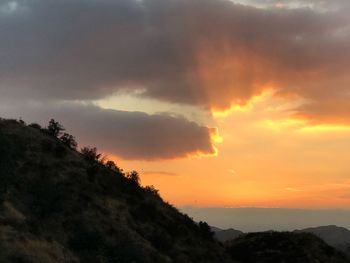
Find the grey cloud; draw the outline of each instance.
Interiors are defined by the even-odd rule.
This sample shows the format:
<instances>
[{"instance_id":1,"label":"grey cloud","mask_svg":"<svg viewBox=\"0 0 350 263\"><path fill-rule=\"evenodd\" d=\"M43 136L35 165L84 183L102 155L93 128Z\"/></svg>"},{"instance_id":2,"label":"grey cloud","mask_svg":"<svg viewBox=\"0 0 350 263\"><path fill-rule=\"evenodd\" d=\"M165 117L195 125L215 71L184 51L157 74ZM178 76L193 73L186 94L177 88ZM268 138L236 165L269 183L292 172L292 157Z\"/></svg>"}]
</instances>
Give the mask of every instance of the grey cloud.
<instances>
[{"instance_id":1,"label":"grey cloud","mask_svg":"<svg viewBox=\"0 0 350 263\"><path fill-rule=\"evenodd\" d=\"M347 0L339 0L335 1L323 0L239 0L242 4L246 4L251 5L267 8L311 8L318 11L324 11L337 10L345 5L349 4Z\"/></svg>"},{"instance_id":2,"label":"grey cloud","mask_svg":"<svg viewBox=\"0 0 350 263\"><path fill-rule=\"evenodd\" d=\"M171 102L193 104L207 108L224 109L229 107L231 103L244 103L254 95L258 95L269 85L273 85L281 96L296 95L318 104L332 95L335 100L350 96L348 70L350 63L349 43L350 37L349 4L342 0L332 1L332 6L322 1L307 1L315 6L321 6L326 12L319 12L309 8L285 9L260 9L249 6L235 4L227 0L85 0L40 0L18 1L18 6L10 12L0 12L0 96L4 98L17 98L81 100L97 99L121 90L144 89L144 93L140 95ZM295 110L301 115L313 114L304 107ZM329 108L330 112L337 109Z\"/></svg>"},{"instance_id":3,"label":"grey cloud","mask_svg":"<svg viewBox=\"0 0 350 263\"><path fill-rule=\"evenodd\" d=\"M190 121L180 116L172 116L168 114L160 114L150 115L139 112L131 112L103 109L90 104L74 103L61 103L49 104L28 103L24 105L16 107L2 103L0 107L0 111L6 112L5 117L22 118L27 121L46 122L52 117L59 121L65 126L69 133L76 135L81 146L86 145L91 145L96 146L105 153L113 154L123 159L142 160L149 160L168 159L200 154L213 154L215 150L211 140L211 129Z\"/></svg>"}]
</instances>

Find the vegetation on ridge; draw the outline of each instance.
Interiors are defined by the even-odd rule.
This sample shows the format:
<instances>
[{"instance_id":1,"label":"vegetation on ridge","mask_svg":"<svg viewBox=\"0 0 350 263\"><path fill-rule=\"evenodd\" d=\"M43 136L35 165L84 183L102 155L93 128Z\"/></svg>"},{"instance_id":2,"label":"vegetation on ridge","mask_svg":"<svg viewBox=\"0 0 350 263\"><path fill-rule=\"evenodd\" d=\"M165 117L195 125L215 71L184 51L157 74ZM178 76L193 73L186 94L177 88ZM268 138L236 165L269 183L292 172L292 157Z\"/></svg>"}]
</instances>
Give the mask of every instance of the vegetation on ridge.
<instances>
[{"instance_id":1,"label":"vegetation on ridge","mask_svg":"<svg viewBox=\"0 0 350 263\"><path fill-rule=\"evenodd\" d=\"M0 263L29 263L33 262L52 263L59 262L108 263L154 263L161 262L198 263L233 262L276 263L280 262L321 263L340 263L347 262L344 256L313 235L292 233L256 233L244 235L224 245L215 240L208 224L202 222L198 224L169 204L163 201L153 186L141 187L138 173L134 171L126 173L113 162L102 156L95 147L84 147L78 152L75 137L65 132L64 127L52 119L46 129L37 124L27 125L22 121L0 119Z\"/></svg>"},{"instance_id":2,"label":"vegetation on ridge","mask_svg":"<svg viewBox=\"0 0 350 263\"><path fill-rule=\"evenodd\" d=\"M221 245L214 240L209 229L195 223L187 216L180 213L171 205L163 201L154 186L140 187L138 172L124 173L114 162L104 160L95 147L83 147L81 153L75 150L77 146L73 136L63 132L64 127L52 119L46 129L37 124L26 125L23 121L7 120L0 120L0 178L1 182L0 195L1 200L0 223L0 262L147 262L231 262Z\"/></svg>"}]
</instances>

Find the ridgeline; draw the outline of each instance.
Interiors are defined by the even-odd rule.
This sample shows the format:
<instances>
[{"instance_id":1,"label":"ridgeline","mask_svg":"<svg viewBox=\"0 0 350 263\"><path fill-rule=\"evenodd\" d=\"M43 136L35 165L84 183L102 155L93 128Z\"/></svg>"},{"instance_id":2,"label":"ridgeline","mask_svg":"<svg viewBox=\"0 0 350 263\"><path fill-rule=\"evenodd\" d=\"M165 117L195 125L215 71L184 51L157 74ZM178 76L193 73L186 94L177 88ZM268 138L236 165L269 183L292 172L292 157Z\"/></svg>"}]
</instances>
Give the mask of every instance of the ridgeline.
<instances>
[{"instance_id":1,"label":"ridgeline","mask_svg":"<svg viewBox=\"0 0 350 263\"><path fill-rule=\"evenodd\" d=\"M31 263L75 262L90 263L155 263L159 262L200 263L253 262L248 260L254 259L254 263L265 262L346 262L342 255L316 237L303 234L290 233L276 237L268 242L264 238L247 235L224 245L215 240L209 226L202 222L198 224L169 204L163 201L154 187L141 187L137 171L126 173L113 162L104 160L95 148L85 147L78 151L76 142L73 136L63 132L63 127L52 119L46 129L37 124L26 125L23 121L0 119L0 262ZM278 252L270 252L274 242L279 242ZM288 261L293 254L298 252L298 261ZM279 261L267 261L273 253ZM307 251L305 255L301 251Z\"/></svg>"}]
</instances>

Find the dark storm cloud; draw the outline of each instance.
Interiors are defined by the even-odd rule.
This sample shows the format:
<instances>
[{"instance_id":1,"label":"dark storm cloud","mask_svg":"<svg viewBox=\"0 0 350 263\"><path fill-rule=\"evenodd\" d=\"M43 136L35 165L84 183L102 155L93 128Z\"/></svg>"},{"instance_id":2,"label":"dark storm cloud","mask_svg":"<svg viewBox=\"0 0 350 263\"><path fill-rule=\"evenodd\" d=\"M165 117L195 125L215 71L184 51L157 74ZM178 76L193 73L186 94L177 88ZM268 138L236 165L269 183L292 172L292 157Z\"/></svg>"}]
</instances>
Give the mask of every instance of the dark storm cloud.
<instances>
[{"instance_id":1,"label":"dark storm cloud","mask_svg":"<svg viewBox=\"0 0 350 263\"><path fill-rule=\"evenodd\" d=\"M143 160L150 160L167 159L202 154L214 154L215 150L212 145L211 138L211 129L199 125L180 116L172 116L168 114L160 114L150 115L139 112L132 112L102 109L93 105L78 103L59 103L50 105L46 104L29 103L29 104L18 107L0 105L0 110L6 107L8 112L6 117L22 118L29 121L48 120L51 118L58 120L66 127L68 132L76 135L81 146L85 144L92 144L101 150L106 153L114 154L124 159Z\"/></svg>"},{"instance_id":2,"label":"dark storm cloud","mask_svg":"<svg viewBox=\"0 0 350 263\"><path fill-rule=\"evenodd\" d=\"M0 64L1 90L3 96L18 96L38 98L69 99L93 99L103 97L123 88L138 89L142 87L160 89L159 96L164 92L166 97L182 97L191 96L188 92L190 88L184 76L184 72L191 62L189 56L190 42L178 38L173 32L169 32L159 19L164 19L154 17L156 5L153 1L142 2L130 0L103 1L85 0L69 1L71 0L53 1L33 0L31 1L18 1L18 8L10 12L4 12L0 17L0 30L1 34L0 51L1 57ZM187 95L181 95L182 91Z\"/></svg>"},{"instance_id":3,"label":"dark storm cloud","mask_svg":"<svg viewBox=\"0 0 350 263\"><path fill-rule=\"evenodd\" d=\"M228 108L231 103L244 103L265 90L268 85L277 91L280 96L298 96L310 102L306 107L296 109L298 116L317 118L317 107L330 97L342 104L344 98L349 98L350 34L349 4L343 0L327 1L306 1L314 8L282 9L258 9L254 7L235 4L227 0L64 0L58 1L46 0L16 1L0 1L0 97L17 98L82 100L95 99L110 95L117 91L141 89L145 92L141 95L172 102L193 104L207 108L222 109ZM337 103L329 104L328 112L337 114ZM294 3L293 8L303 1L275 1L275 3ZM265 1L271 5L274 1Z\"/></svg>"}]
</instances>

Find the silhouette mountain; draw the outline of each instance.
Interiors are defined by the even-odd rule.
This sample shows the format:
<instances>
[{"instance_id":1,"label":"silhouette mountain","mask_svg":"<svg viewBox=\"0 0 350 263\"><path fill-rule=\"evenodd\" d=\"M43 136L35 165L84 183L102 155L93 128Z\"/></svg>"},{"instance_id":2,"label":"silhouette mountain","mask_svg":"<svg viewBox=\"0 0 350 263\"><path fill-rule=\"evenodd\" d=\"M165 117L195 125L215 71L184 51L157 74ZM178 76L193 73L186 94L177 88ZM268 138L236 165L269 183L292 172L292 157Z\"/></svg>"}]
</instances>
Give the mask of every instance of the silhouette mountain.
<instances>
[{"instance_id":1,"label":"silhouette mountain","mask_svg":"<svg viewBox=\"0 0 350 263\"><path fill-rule=\"evenodd\" d=\"M346 262L343 255L312 234L300 233L259 233L242 235L224 245L215 240L210 227L204 222L197 223L163 200L152 186L144 187L140 186L138 172L125 173L113 162L104 160L96 148L84 147L80 152L75 149L77 145L73 136L64 132L64 127L52 119L48 128L43 129L37 124L27 125L22 121L0 119L0 263L73 263L77 262L90 263L197 263L263 262L338 263ZM236 230L229 230L233 235Z\"/></svg>"},{"instance_id":2,"label":"silhouette mountain","mask_svg":"<svg viewBox=\"0 0 350 263\"><path fill-rule=\"evenodd\" d=\"M328 226L324 226L308 228L300 230L295 230L296 233L300 233L302 232L307 233L311 233L319 237L325 241L328 244L344 252L350 256L350 231L347 229L343 227L339 227L334 225L330 225Z\"/></svg>"},{"instance_id":3,"label":"silhouette mountain","mask_svg":"<svg viewBox=\"0 0 350 263\"><path fill-rule=\"evenodd\" d=\"M242 235L237 238L226 243L228 253L230 254L232 258L238 262L245 263L297 263L310 263L314 262L323 263L344 263L349 262L345 255L325 243L324 241L312 234L308 233L276 232L270 230L269 232L251 233Z\"/></svg>"},{"instance_id":4,"label":"silhouette mountain","mask_svg":"<svg viewBox=\"0 0 350 263\"><path fill-rule=\"evenodd\" d=\"M74 145L58 138L61 127L53 122L51 129L41 129L39 125L26 125L22 121L8 120L0 120L0 262L43 262L94 262L142 263L171 262L232 262L222 245L213 239L211 231L205 223L198 224L169 204L164 202L153 187L141 187L138 183L137 172L126 173L109 162L104 164L94 148L84 148L84 154L74 150ZM65 134L64 138L74 139Z\"/></svg>"}]
</instances>

